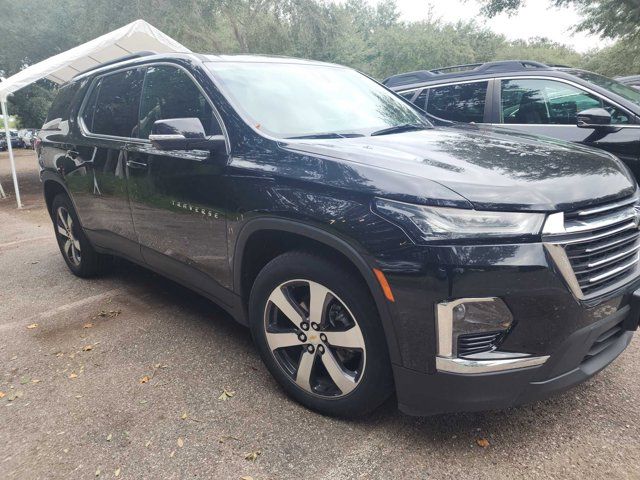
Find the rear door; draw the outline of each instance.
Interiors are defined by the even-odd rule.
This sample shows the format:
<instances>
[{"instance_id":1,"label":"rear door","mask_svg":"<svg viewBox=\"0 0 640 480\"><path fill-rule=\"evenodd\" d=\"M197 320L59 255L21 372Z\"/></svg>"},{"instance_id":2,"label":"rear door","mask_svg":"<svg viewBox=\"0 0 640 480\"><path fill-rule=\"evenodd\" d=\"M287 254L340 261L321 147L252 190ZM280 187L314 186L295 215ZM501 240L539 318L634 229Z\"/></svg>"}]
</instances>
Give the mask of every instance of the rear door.
<instances>
[{"instance_id":1,"label":"rear door","mask_svg":"<svg viewBox=\"0 0 640 480\"><path fill-rule=\"evenodd\" d=\"M497 102L498 108L498 122L510 128L529 133L539 134L603 149L615 154L625 161L638 177L640 174L638 162L640 155L640 127L631 113L596 94L572 84L555 79L545 78L512 78L500 80ZM577 113L590 108L604 108L611 114L613 129L590 129L577 127Z\"/></svg>"},{"instance_id":2,"label":"rear door","mask_svg":"<svg viewBox=\"0 0 640 480\"><path fill-rule=\"evenodd\" d=\"M83 103L78 120L81 134L73 147L67 153L67 162L74 170L74 174L68 176L68 184L84 227L91 240L101 246L113 249L126 256L139 260L140 252L129 206L126 177L127 151L125 147L132 142L136 142L139 103L142 89L143 73L139 67L106 74L95 79Z\"/></svg>"}]
</instances>

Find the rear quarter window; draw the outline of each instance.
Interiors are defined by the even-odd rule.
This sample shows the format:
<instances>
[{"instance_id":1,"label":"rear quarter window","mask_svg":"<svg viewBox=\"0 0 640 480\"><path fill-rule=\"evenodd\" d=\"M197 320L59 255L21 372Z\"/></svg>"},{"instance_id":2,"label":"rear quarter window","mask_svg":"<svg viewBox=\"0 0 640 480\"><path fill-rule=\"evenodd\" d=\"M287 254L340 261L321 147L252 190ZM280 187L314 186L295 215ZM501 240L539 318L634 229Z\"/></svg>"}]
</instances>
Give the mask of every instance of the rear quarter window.
<instances>
[{"instance_id":1,"label":"rear quarter window","mask_svg":"<svg viewBox=\"0 0 640 480\"><path fill-rule=\"evenodd\" d=\"M74 83L65 85L60 88L49 110L45 123L46 124L54 120L68 120L70 117L70 113L74 99L80 87L80 82L76 82Z\"/></svg>"}]
</instances>

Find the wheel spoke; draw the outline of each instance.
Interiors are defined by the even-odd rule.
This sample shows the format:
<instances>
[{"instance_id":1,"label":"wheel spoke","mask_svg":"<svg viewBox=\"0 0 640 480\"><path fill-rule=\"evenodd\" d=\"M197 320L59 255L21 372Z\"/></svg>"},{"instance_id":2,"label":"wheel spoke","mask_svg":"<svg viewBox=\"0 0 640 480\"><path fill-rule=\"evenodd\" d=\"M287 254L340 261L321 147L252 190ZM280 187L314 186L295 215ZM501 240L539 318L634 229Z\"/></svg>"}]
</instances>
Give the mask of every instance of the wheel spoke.
<instances>
[{"instance_id":1,"label":"wheel spoke","mask_svg":"<svg viewBox=\"0 0 640 480\"><path fill-rule=\"evenodd\" d=\"M75 250L77 250L79 252L81 251L80 244L80 242L76 239L74 238L72 239Z\"/></svg>"},{"instance_id":2,"label":"wheel spoke","mask_svg":"<svg viewBox=\"0 0 640 480\"><path fill-rule=\"evenodd\" d=\"M303 319L300 313L296 309L291 302L284 293L282 288L276 288L269 297L269 301L273 303L293 324L297 327L302 323Z\"/></svg>"},{"instance_id":3,"label":"wheel spoke","mask_svg":"<svg viewBox=\"0 0 640 480\"><path fill-rule=\"evenodd\" d=\"M280 348L289 347L297 345L302 345L300 341L297 334L292 332L280 333L276 333L266 332L267 340L270 347L272 351Z\"/></svg>"},{"instance_id":4,"label":"wheel spoke","mask_svg":"<svg viewBox=\"0 0 640 480\"><path fill-rule=\"evenodd\" d=\"M321 357L323 363L332 380L340 390L343 395L352 391L357 384L354 377L348 374L342 369L337 360L331 351L328 348Z\"/></svg>"},{"instance_id":5,"label":"wheel spoke","mask_svg":"<svg viewBox=\"0 0 640 480\"><path fill-rule=\"evenodd\" d=\"M68 225L65 218L63 214L63 210L64 209L60 208L58 210L58 216L60 220L62 223L63 227L68 229Z\"/></svg>"},{"instance_id":6,"label":"wheel spoke","mask_svg":"<svg viewBox=\"0 0 640 480\"><path fill-rule=\"evenodd\" d=\"M71 240L69 239L67 239L64 245L64 250L69 258L71 259L72 257L72 252L73 244Z\"/></svg>"},{"instance_id":7,"label":"wheel spoke","mask_svg":"<svg viewBox=\"0 0 640 480\"><path fill-rule=\"evenodd\" d=\"M351 349L363 349L365 348L363 336L360 330L357 326L352 326L349 330L338 332L332 332L328 331L322 332L326 335L328 343L333 346Z\"/></svg>"},{"instance_id":8,"label":"wheel spoke","mask_svg":"<svg viewBox=\"0 0 640 480\"><path fill-rule=\"evenodd\" d=\"M309 310L309 318L310 322L322 325L322 321L324 317L326 302L328 296L330 292L327 288L315 282L309 282L310 295Z\"/></svg>"},{"instance_id":9,"label":"wheel spoke","mask_svg":"<svg viewBox=\"0 0 640 480\"><path fill-rule=\"evenodd\" d=\"M67 213L67 225L68 227L70 232L72 232L73 226L73 220L69 213Z\"/></svg>"},{"instance_id":10,"label":"wheel spoke","mask_svg":"<svg viewBox=\"0 0 640 480\"><path fill-rule=\"evenodd\" d=\"M305 350L301 356L300 362L298 366L296 377L296 383L301 387L311 392L310 378L315 359L315 353L310 353Z\"/></svg>"},{"instance_id":11,"label":"wheel spoke","mask_svg":"<svg viewBox=\"0 0 640 480\"><path fill-rule=\"evenodd\" d=\"M63 226L59 225L57 225L57 230L59 234L66 238L69 238L69 236L66 230Z\"/></svg>"}]
</instances>

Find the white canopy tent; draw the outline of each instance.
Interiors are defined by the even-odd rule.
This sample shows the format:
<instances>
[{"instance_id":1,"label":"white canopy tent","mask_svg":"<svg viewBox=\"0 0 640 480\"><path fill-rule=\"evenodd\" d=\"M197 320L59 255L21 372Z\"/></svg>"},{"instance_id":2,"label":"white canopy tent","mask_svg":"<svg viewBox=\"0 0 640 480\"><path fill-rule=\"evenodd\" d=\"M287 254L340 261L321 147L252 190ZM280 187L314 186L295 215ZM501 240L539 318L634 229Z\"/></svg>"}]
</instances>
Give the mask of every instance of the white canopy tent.
<instances>
[{"instance_id":1,"label":"white canopy tent","mask_svg":"<svg viewBox=\"0 0 640 480\"><path fill-rule=\"evenodd\" d=\"M5 122L5 131L18 209L22 207L13 153L11 145L8 122L7 96L41 79L46 78L57 84L64 84L77 74L118 58L141 51L150 51L158 53L183 52L191 51L145 21L140 19L95 39L30 66L16 74L0 82L0 102ZM4 191L0 184L0 197L5 197Z\"/></svg>"}]
</instances>

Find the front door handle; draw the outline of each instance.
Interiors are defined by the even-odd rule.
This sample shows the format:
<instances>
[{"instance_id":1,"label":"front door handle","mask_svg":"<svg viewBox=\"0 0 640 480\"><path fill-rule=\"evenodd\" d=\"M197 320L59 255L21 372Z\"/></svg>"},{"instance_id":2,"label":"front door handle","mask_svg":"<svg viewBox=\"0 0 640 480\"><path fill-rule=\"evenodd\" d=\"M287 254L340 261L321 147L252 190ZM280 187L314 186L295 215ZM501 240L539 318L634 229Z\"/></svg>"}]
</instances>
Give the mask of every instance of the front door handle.
<instances>
[{"instance_id":1,"label":"front door handle","mask_svg":"<svg viewBox=\"0 0 640 480\"><path fill-rule=\"evenodd\" d=\"M127 160L126 164L128 168L135 169L145 169L149 166L145 163L139 162L131 160Z\"/></svg>"}]
</instances>

